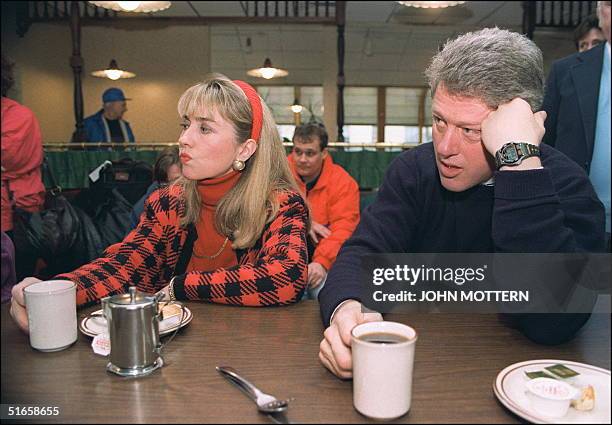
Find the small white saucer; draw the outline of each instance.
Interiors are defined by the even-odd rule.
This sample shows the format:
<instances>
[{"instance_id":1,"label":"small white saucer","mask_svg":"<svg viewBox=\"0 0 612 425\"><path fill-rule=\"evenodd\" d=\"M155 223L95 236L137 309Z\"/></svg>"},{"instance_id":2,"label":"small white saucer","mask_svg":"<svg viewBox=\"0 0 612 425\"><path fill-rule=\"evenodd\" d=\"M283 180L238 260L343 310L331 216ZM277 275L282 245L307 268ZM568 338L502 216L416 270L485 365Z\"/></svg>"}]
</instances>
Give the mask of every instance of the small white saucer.
<instances>
[{"instance_id":1,"label":"small white saucer","mask_svg":"<svg viewBox=\"0 0 612 425\"><path fill-rule=\"evenodd\" d=\"M493 384L493 389L496 396L504 406L517 415L533 423L568 423L572 424L589 423L600 423L611 424L611 374L609 370L582 363L563 360L542 359L517 363L507 367L500 372ZM541 371L545 368L556 364L563 364L580 374L577 378L580 385L593 385L595 392L595 408L590 411L579 411L571 407L566 415L560 418L551 418L533 410L526 394L526 383L529 379L524 372L529 372Z\"/></svg>"}]
</instances>

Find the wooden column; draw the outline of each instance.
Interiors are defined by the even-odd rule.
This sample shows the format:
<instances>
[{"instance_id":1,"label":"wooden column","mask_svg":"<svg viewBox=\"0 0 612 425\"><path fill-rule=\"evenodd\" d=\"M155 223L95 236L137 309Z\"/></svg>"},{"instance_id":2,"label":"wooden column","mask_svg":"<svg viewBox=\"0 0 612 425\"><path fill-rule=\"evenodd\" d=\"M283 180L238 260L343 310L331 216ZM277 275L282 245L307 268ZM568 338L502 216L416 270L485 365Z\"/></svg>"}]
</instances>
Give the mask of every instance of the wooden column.
<instances>
[{"instance_id":1,"label":"wooden column","mask_svg":"<svg viewBox=\"0 0 612 425\"><path fill-rule=\"evenodd\" d=\"M301 87L299 86L294 86L294 99L298 100L303 107L303 103L301 99ZM301 123L301 113L294 113L294 122L295 126L299 126Z\"/></svg>"},{"instance_id":2,"label":"wooden column","mask_svg":"<svg viewBox=\"0 0 612 425\"><path fill-rule=\"evenodd\" d=\"M81 41L81 29L79 1L71 1L70 24L72 39L72 55L70 59L70 65L73 69L74 83L74 100L75 130L72 137L72 142L81 143L86 142L86 136L83 123L83 99L81 77L84 63L80 53Z\"/></svg>"},{"instance_id":3,"label":"wooden column","mask_svg":"<svg viewBox=\"0 0 612 425\"><path fill-rule=\"evenodd\" d=\"M425 125L425 102L427 94L427 89L422 89L419 99L418 122L419 131L418 138L418 144L422 144L423 140L423 129Z\"/></svg>"},{"instance_id":4,"label":"wooden column","mask_svg":"<svg viewBox=\"0 0 612 425\"><path fill-rule=\"evenodd\" d=\"M522 1L523 14L522 31L529 39L533 39L536 21L536 1Z\"/></svg>"},{"instance_id":5,"label":"wooden column","mask_svg":"<svg viewBox=\"0 0 612 425\"><path fill-rule=\"evenodd\" d=\"M345 26L345 13L346 1L336 1L336 18L338 37L337 51L338 57L338 75L337 79L338 89L337 116L337 123L338 129L337 142L344 142L343 130L344 120L344 102L343 95L345 83L344 68L344 58L345 42L344 38Z\"/></svg>"},{"instance_id":6,"label":"wooden column","mask_svg":"<svg viewBox=\"0 0 612 425\"><path fill-rule=\"evenodd\" d=\"M386 115L386 87L378 87L377 90L377 143L385 143L385 130L384 132L385 127Z\"/></svg>"}]
</instances>

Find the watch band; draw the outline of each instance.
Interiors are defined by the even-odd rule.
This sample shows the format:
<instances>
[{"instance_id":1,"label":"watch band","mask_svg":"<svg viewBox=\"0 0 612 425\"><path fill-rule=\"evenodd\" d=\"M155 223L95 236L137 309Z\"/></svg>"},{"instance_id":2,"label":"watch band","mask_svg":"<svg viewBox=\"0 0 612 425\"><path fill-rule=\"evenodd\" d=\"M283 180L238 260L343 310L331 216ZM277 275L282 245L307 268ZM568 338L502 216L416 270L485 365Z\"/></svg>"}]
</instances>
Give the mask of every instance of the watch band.
<instances>
[{"instance_id":1,"label":"watch band","mask_svg":"<svg viewBox=\"0 0 612 425\"><path fill-rule=\"evenodd\" d=\"M540 156L540 149L538 146L524 142L509 142L505 144L496 152L495 157L496 168L499 169L504 166L518 166L523 160L523 159L535 156Z\"/></svg>"},{"instance_id":2,"label":"watch band","mask_svg":"<svg viewBox=\"0 0 612 425\"><path fill-rule=\"evenodd\" d=\"M174 279L177 277L173 277L170 282L169 284L168 293L170 300L171 301L176 301L176 297L174 291Z\"/></svg>"}]
</instances>

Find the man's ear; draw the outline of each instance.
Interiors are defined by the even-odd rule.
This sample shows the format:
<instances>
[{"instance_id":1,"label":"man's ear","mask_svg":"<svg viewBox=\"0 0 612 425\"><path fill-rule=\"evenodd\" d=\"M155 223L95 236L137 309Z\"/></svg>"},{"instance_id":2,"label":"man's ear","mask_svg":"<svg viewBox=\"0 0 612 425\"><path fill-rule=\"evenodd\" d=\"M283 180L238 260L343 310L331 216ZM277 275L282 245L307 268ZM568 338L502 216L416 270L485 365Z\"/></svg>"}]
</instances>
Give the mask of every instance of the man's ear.
<instances>
[{"instance_id":1,"label":"man's ear","mask_svg":"<svg viewBox=\"0 0 612 425\"><path fill-rule=\"evenodd\" d=\"M236 159L246 162L257 150L257 142L253 139L248 139L241 145Z\"/></svg>"},{"instance_id":2,"label":"man's ear","mask_svg":"<svg viewBox=\"0 0 612 425\"><path fill-rule=\"evenodd\" d=\"M327 156L328 154L328 149L326 148L324 148L322 152L322 157L324 160Z\"/></svg>"}]
</instances>

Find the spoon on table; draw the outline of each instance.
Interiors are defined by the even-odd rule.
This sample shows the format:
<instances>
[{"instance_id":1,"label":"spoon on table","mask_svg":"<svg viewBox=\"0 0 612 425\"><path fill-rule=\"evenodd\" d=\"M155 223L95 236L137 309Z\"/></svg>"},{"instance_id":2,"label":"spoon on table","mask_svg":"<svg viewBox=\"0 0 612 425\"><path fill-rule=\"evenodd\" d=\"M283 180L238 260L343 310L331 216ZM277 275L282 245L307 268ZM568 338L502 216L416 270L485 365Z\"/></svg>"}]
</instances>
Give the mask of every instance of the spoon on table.
<instances>
[{"instance_id":1,"label":"spoon on table","mask_svg":"<svg viewBox=\"0 0 612 425\"><path fill-rule=\"evenodd\" d=\"M236 370L230 367L224 366L220 367L216 367L216 370L232 383L236 385L252 399L256 404L259 411L266 413L273 413L284 412L288 407L289 400L280 400L271 395L264 393L247 380L238 374Z\"/></svg>"}]
</instances>

